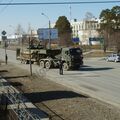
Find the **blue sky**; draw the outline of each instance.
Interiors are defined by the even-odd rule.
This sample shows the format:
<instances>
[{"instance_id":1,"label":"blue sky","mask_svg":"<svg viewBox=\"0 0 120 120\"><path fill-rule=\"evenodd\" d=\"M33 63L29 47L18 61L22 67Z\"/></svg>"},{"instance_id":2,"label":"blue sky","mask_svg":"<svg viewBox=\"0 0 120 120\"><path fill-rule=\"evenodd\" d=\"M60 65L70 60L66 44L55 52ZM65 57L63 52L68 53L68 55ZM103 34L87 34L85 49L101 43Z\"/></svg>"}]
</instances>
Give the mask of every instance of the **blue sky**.
<instances>
[{"instance_id":1,"label":"blue sky","mask_svg":"<svg viewBox=\"0 0 120 120\"><path fill-rule=\"evenodd\" d=\"M37 29L41 27L48 27L48 19L44 16L40 14L43 13L47 15L52 23L56 22L59 16L66 16L69 20L70 18L70 5L31 5L27 6L0 6L0 33L2 30L6 30L8 34L14 33L15 32L14 28L15 29L19 23L26 32L28 28L29 23L31 25L32 29ZM97 18L99 17L100 13L103 9L107 9L107 8L111 9L112 7L120 4L120 1L119 3L115 3L99 4L85 4L71 5L71 13L72 13L71 17L72 19L77 18L75 19L81 20L86 17L85 16L86 12L90 12ZM59 0L61 1L53 0L0 0L0 3L8 3L11 1L13 2L11 3L22 2L63 2L74 1L72 2L79 1L91 1L89 0ZM99 0L91 0L94 1L101 1ZM11 26L13 27L10 27Z\"/></svg>"}]
</instances>

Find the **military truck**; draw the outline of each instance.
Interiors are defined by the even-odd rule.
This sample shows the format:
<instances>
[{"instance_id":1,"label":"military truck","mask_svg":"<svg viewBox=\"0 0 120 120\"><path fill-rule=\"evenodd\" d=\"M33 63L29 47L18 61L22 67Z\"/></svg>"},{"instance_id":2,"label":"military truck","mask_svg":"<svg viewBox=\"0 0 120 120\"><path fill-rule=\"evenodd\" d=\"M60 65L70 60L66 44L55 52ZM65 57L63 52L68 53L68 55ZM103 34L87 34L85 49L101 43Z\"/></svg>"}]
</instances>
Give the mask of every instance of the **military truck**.
<instances>
[{"instance_id":1,"label":"military truck","mask_svg":"<svg viewBox=\"0 0 120 120\"><path fill-rule=\"evenodd\" d=\"M62 62L63 60L63 66L64 70L73 69L74 68L75 69L79 69L83 64L83 59L82 48L81 50L78 46L78 48L63 48L61 52Z\"/></svg>"},{"instance_id":2,"label":"military truck","mask_svg":"<svg viewBox=\"0 0 120 120\"><path fill-rule=\"evenodd\" d=\"M47 69L55 67L59 67L59 61L62 60L63 62L63 69L66 70L72 69L76 68L74 69L79 69L82 64L83 66L83 59L82 50L78 47L76 48L72 47L69 47L65 48L52 49L38 48L40 49L31 48L31 49L29 53L29 48L27 51L21 52L20 57L20 59L22 63L27 63L25 64L29 63L30 59L31 56L31 61L32 63L37 62L41 68L47 68Z\"/></svg>"},{"instance_id":3,"label":"military truck","mask_svg":"<svg viewBox=\"0 0 120 120\"><path fill-rule=\"evenodd\" d=\"M40 67L44 68L42 67L44 67L48 69L54 67L59 67L59 64L60 58L63 62L63 69L65 70L74 69L72 68L79 69L82 64L83 66L83 59L82 50L79 48L60 48L62 49L47 50L43 51L45 52L44 55L45 53L46 57L40 59L39 61L40 65L39 63ZM39 54L40 55L44 54L43 53L41 50Z\"/></svg>"}]
</instances>

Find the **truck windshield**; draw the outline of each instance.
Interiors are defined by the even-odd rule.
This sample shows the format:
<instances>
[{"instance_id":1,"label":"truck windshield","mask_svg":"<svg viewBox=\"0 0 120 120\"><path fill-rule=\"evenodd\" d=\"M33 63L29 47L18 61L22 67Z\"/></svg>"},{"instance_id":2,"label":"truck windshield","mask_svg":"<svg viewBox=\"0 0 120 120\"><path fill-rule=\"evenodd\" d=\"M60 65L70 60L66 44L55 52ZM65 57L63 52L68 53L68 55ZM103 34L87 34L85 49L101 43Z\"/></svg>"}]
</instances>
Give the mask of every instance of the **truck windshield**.
<instances>
[{"instance_id":1,"label":"truck windshield","mask_svg":"<svg viewBox=\"0 0 120 120\"><path fill-rule=\"evenodd\" d=\"M70 54L73 55L78 55L82 54L82 50L78 48L72 48L74 49L70 49Z\"/></svg>"}]
</instances>

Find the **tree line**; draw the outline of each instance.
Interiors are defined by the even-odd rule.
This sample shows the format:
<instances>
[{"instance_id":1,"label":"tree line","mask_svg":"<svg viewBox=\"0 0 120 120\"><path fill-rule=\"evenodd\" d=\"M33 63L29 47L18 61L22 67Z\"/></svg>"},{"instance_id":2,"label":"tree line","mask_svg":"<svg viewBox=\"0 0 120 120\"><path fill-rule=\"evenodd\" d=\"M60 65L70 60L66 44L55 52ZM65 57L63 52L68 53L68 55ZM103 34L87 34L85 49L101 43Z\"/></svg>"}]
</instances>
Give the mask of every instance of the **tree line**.
<instances>
[{"instance_id":1,"label":"tree line","mask_svg":"<svg viewBox=\"0 0 120 120\"><path fill-rule=\"evenodd\" d=\"M111 9L108 9L102 10L99 17L101 21L100 24L100 29L98 30L100 37L104 38L103 45L104 51L105 53L107 49L113 49L118 52L120 52L120 6L115 6ZM69 46L73 45L72 40L72 28L70 23L66 16L59 16L57 21L56 22L54 27L58 29L59 43L59 45L64 46ZM20 25L19 24L16 31L19 35L20 31L23 31Z\"/></svg>"},{"instance_id":2,"label":"tree line","mask_svg":"<svg viewBox=\"0 0 120 120\"><path fill-rule=\"evenodd\" d=\"M100 18L101 22L100 24L100 28L99 31L100 35L104 37L104 51L106 52L107 49L114 48L115 51L120 52L120 6L115 6L111 9L107 9L103 10L102 11L99 18Z\"/></svg>"}]
</instances>

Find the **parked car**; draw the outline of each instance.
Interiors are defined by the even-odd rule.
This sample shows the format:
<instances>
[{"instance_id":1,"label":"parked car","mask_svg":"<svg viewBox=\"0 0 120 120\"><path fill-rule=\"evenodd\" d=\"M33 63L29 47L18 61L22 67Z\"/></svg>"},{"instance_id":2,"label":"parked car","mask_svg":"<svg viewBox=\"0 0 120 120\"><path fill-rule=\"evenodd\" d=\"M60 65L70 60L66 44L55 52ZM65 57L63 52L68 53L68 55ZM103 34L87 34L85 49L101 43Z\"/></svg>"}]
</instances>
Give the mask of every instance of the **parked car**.
<instances>
[{"instance_id":1,"label":"parked car","mask_svg":"<svg viewBox=\"0 0 120 120\"><path fill-rule=\"evenodd\" d=\"M114 53L112 55L111 53L108 57L107 55L106 61L119 62L120 62L120 54Z\"/></svg>"}]
</instances>

